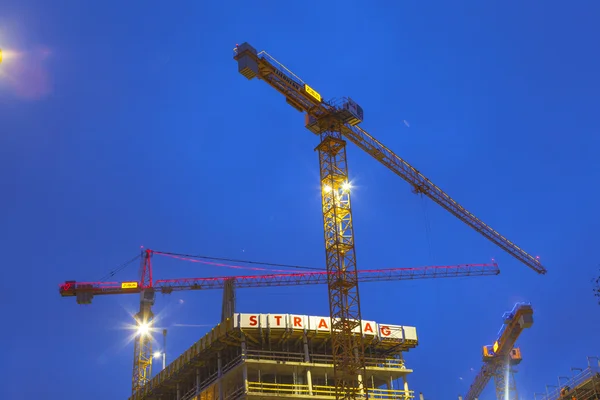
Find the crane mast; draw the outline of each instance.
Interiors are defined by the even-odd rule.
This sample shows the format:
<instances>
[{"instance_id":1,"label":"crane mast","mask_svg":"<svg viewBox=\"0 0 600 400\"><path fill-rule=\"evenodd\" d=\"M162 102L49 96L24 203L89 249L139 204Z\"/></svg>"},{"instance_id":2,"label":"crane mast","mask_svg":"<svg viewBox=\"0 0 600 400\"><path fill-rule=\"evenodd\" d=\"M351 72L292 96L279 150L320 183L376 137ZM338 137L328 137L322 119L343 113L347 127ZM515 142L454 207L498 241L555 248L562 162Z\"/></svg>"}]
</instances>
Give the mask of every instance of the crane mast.
<instances>
[{"instance_id":1,"label":"crane mast","mask_svg":"<svg viewBox=\"0 0 600 400\"><path fill-rule=\"evenodd\" d=\"M319 155L326 264L327 271L331 273L328 280L329 303L331 320L331 345L338 397L343 394L345 398L356 398L364 389L362 378L365 374L358 373L364 366L364 346L362 329L356 258L350 199L350 188L346 158L346 142L341 138L341 123L332 117L329 122L329 128L321 134L321 143L317 148ZM357 326L360 331L360 335L351 334Z\"/></svg>"},{"instance_id":2,"label":"crane mast","mask_svg":"<svg viewBox=\"0 0 600 400\"><path fill-rule=\"evenodd\" d=\"M134 393L142 387L151 379L152 361L153 354L152 347L152 338L149 332L153 324L154 315L152 311L152 306L154 305L155 295L153 288L145 288L140 293L140 311L134 316L140 333L135 337L134 344L134 354L132 384L132 393Z\"/></svg>"},{"instance_id":3,"label":"crane mast","mask_svg":"<svg viewBox=\"0 0 600 400\"><path fill-rule=\"evenodd\" d=\"M134 355L132 381L132 393L134 393L142 387L151 379L152 361L153 354L152 349L152 336L148 334L153 321L154 316L152 309L155 299L155 294L153 286L151 261L152 251L146 248L142 253L140 268L140 281L138 286L141 290L140 295L140 307L139 312L134 316L140 333L134 338Z\"/></svg>"},{"instance_id":4,"label":"crane mast","mask_svg":"<svg viewBox=\"0 0 600 400\"><path fill-rule=\"evenodd\" d=\"M327 271L340 279L328 279L334 373L336 384L336 398L356 398L358 393L363 391L360 369L364 369L364 347L361 334L358 338L350 334L361 319L355 248L351 209L345 139L349 140L412 185L415 192L425 195L510 254L538 273L545 274L546 270L536 257L530 255L469 212L418 171L358 126L363 120L363 109L349 97L325 102L321 95L275 59L264 51L259 52L247 42L234 48L234 58L238 63L238 71L249 80L256 78L263 80L286 97L286 102L299 111L305 113L305 126L312 132L320 136L320 143L316 148L319 154L322 206Z\"/></svg>"}]
</instances>

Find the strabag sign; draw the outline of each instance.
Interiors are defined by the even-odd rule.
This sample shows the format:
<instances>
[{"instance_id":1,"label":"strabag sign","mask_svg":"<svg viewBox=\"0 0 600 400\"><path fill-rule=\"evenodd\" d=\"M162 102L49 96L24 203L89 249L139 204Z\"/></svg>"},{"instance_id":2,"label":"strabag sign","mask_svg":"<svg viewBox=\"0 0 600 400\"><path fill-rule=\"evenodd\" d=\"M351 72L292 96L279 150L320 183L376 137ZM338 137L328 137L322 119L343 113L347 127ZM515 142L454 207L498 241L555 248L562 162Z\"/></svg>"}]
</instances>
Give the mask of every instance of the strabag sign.
<instances>
[{"instance_id":1,"label":"strabag sign","mask_svg":"<svg viewBox=\"0 0 600 400\"><path fill-rule=\"evenodd\" d=\"M330 332L331 328L331 319L327 317L310 316L289 314L256 314L236 313L234 316L234 327L245 329L281 330L296 331L310 331L318 333ZM384 324L373 321L362 320L362 326L363 336L372 337L376 336L382 339L388 339L401 341L406 340L417 340L416 327ZM360 329L358 326L352 331L355 333L360 333Z\"/></svg>"}]
</instances>

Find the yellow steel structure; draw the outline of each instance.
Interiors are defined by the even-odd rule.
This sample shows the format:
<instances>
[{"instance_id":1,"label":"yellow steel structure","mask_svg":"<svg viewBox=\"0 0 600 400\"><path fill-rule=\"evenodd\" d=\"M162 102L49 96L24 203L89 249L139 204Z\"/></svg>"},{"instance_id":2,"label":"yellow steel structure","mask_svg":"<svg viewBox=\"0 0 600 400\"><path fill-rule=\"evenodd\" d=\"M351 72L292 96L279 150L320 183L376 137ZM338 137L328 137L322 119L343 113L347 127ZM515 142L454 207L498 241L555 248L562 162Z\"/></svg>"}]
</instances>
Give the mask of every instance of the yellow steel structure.
<instances>
[{"instance_id":1,"label":"yellow steel structure","mask_svg":"<svg viewBox=\"0 0 600 400\"><path fill-rule=\"evenodd\" d=\"M341 138L339 123L331 119L330 130L321 134L321 142L317 149L319 153L322 200L327 271L331 271L328 282L332 338L332 354L339 367L335 374L340 392L351 398L355 398L364 385L358 380L366 374L356 374L364 365L364 344L361 336L352 335L354 329L361 326L361 317L352 218L350 202L350 189L346 159L345 141Z\"/></svg>"},{"instance_id":2,"label":"yellow steel structure","mask_svg":"<svg viewBox=\"0 0 600 400\"><path fill-rule=\"evenodd\" d=\"M277 397L288 396L312 396L324 398L335 398L335 388L330 386L313 385L293 384L279 384L248 381L248 392L250 396L254 393L259 393ZM410 399L414 398L414 392L395 389L391 389L369 388L369 397L377 399Z\"/></svg>"},{"instance_id":3,"label":"yellow steel structure","mask_svg":"<svg viewBox=\"0 0 600 400\"><path fill-rule=\"evenodd\" d=\"M152 363L152 336L150 330L152 326L153 314L150 307L150 304L142 300L140 310L136 317L139 328L134 344L134 358L132 382L132 393L138 390L148 382L151 377ZM141 297L148 293L142 292Z\"/></svg>"},{"instance_id":4,"label":"yellow steel structure","mask_svg":"<svg viewBox=\"0 0 600 400\"><path fill-rule=\"evenodd\" d=\"M306 115L306 127L312 132L320 136L319 155L327 272L331 274L328 282L334 367L336 384L336 398L356 398L362 384L359 380L360 370L364 368L364 345L361 338L353 338L350 331L361 320L356 261L350 201L348 173L344 139L348 139L411 184L416 192L427 196L510 254L540 274L547 273L537 258L530 255L469 212L418 171L358 126L363 121L363 109L349 97L339 100L324 101L321 94L264 51L259 52L247 42L234 48L234 58L238 64L238 71L249 80L255 78L261 79L285 96L287 104Z\"/></svg>"},{"instance_id":5,"label":"yellow steel structure","mask_svg":"<svg viewBox=\"0 0 600 400\"><path fill-rule=\"evenodd\" d=\"M514 374L516 371L512 368L521 363L522 357L520 349L514 346L521 333L533 325L533 309L530 303L516 303L512 310L503 314L503 324L493 345L483 346L483 366L471 385L464 399L469 400L476 400L485 388L491 378L494 379L497 400L519 400Z\"/></svg>"}]
</instances>

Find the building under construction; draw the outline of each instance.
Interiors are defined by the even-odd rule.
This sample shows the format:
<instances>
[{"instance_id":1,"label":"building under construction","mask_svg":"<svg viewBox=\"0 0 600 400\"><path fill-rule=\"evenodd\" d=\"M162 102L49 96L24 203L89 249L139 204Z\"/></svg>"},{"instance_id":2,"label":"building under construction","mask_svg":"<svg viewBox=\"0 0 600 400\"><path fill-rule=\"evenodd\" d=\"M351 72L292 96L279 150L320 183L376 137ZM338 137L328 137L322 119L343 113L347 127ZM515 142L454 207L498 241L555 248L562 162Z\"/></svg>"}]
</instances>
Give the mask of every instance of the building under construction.
<instances>
[{"instance_id":1,"label":"building under construction","mask_svg":"<svg viewBox=\"0 0 600 400\"><path fill-rule=\"evenodd\" d=\"M558 380L561 384L560 387L553 385L547 385L545 395L534 397L544 400L600 400L600 359L597 357L588 357L588 366L586 369L578 368L571 368L571 372L578 372L578 374L571 377L559 377ZM549 390L550 386L554 389Z\"/></svg>"},{"instance_id":2,"label":"building under construction","mask_svg":"<svg viewBox=\"0 0 600 400\"><path fill-rule=\"evenodd\" d=\"M130 400L152 399L161 400L233 400L241 398L263 399L276 397L315 398L335 398L335 384L333 380L333 365L330 332L330 318L287 314L236 314L218 325L159 373L132 396ZM365 376L360 379L363 383L358 392L379 399L410 399L414 396L407 383L407 375L413 371L405 365L402 353L418 345L416 327L383 324L363 320L362 329L365 345ZM353 334L360 335L359 326Z\"/></svg>"}]
</instances>

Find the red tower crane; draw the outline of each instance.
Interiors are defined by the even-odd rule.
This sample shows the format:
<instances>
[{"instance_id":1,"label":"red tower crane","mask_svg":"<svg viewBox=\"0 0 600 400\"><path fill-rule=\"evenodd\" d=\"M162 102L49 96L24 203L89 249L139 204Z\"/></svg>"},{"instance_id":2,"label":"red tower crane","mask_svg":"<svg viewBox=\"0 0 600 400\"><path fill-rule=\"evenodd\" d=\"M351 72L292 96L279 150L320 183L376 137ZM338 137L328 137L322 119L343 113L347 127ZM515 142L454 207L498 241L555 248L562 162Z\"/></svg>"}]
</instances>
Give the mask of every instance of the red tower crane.
<instances>
[{"instance_id":1,"label":"red tower crane","mask_svg":"<svg viewBox=\"0 0 600 400\"><path fill-rule=\"evenodd\" d=\"M67 281L60 285L59 292L62 297L76 297L78 304L90 304L94 296L130 294L140 294L140 311L135 315L139 329L134 345L134 360L132 382L132 393L134 393L146 384L151 377L152 359L152 337L150 332L154 315L152 311L156 293L170 294L175 291L222 289L231 284L237 288L245 288L279 286L292 286L326 284L331 281L347 279L343 274L326 271L296 273L283 273L260 275L169 279L153 280L151 258L153 254L174 255L173 253L165 253L146 249L142 253L140 281L85 282ZM500 270L494 261L488 264L469 264L454 266L443 266L363 270L359 271L357 277L362 282L368 282L457 277L498 275Z\"/></svg>"},{"instance_id":2,"label":"red tower crane","mask_svg":"<svg viewBox=\"0 0 600 400\"><path fill-rule=\"evenodd\" d=\"M537 258L532 256L469 212L417 170L357 125L363 121L363 110L356 102L349 98L334 99L329 101L324 100L321 94L264 51L259 52L247 42L234 48L234 58L238 64L238 71L249 80L256 78L262 80L285 96L287 103L300 112L305 113L305 126L313 133L320 136L320 144L316 147L319 157L326 260L327 271L343 279L329 280L328 287L330 308L334 377L336 384L336 397L355 398L363 382L358 382L359 370L364 369L364 348L361 335L353 336L352 331L359 326L361 318L353 228L350 200L350 186L346 155L346 140L349 140L413 186L415 193L425 195L539 274L545 274L546 270Z\"/></svg>"}]
</instances>

